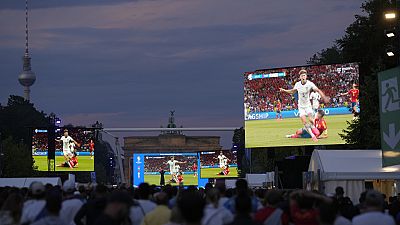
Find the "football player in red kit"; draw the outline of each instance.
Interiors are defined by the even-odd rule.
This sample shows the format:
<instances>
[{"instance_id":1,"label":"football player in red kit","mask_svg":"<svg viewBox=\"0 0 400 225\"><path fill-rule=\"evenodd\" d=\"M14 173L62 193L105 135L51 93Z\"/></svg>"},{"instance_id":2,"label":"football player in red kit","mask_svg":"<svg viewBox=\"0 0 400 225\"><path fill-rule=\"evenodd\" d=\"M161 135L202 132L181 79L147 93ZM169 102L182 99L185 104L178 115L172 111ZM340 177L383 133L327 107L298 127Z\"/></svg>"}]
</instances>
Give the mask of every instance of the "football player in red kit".
<instances>
[{"instance_id":1,"label":"football player in red kit","mask_svg":"<svg viewBox=\"0 0 400 225\"><path fill-rule=\"evenodd\" d=\"M183 174L182 170L180 170L177 175L177 184L179 185L183 185L184 180L183 175Z\"/></svg>"},{"instance_id":2,"label":"football player in red kit","mask_svg":"<svg viewBox=\"0 0 400 225\"><path fill-rule=\"evenodd\" d=\"M282 112L281 114L282 108L282 104L279 98L276 103L276 117L277 121L278 119L282 120Z\"/></svg>"},{"instance_id":3,"label":"football player in red kit","mask_svg":"<svg viewBox=\"0 0 400 225\"><path fill-rule=\"evenodd\" d=\"M93 159L94 145L95 147L94 141L91 139L89 143L89 148L91 159Z\"/></svg>"},{"instance_id":4,"label":"football player in red kit","mask_svg":"<svg viewBox=\"0 0 400 225\"><path fill-rule=\"evenodd\" d=\"M196 163L193 163L192 168L192 169L194 173L194 177L197 177L197 170L198 168Z\"/></svg>"},{"instance_id":5,"label":"football player in red kit","mask_svg":"<svg viewBox=\"0 0 400 225\"><path fill-rule=\"evenodd\" d=\"M324 117L325 113L323 110L318 110L318 111L314 120L314 124L312 126L308 127L300 128L302 129L297 130L295 134L286 135L287 138L312 138L313 135L315 138L314 142L315 140L323 138L327 138L327 124L323 117ZM311 132L313 133L311 135L310 131Z\"/></svg>"},{"instance_id":6,"label":"football player in red kit","mask_svg":"<svg viewBox=\"0 0 400 225\"><path fill-rule=\"evenodd\" d=\"M71 169L79 167L78 166L78 159L76 154L75 152L70 154L66 157L69 157L69 159L65 162L61 164L55 166L60 167L70 167Z\"/></svg>"},{"instance_id":7,"label":"football player in red kit","mask_svg":"<svg viewBox=\"0 0 400 225\"><path fill-rule=\"evenodd\" d=\"M357 105L358 101L359 93L358 85L357 84L353 84L353 88L348 91L348 92L340 94L341 96L350 95L350 98L353 115L357 110Z\"/></svg>"}]
</instances>

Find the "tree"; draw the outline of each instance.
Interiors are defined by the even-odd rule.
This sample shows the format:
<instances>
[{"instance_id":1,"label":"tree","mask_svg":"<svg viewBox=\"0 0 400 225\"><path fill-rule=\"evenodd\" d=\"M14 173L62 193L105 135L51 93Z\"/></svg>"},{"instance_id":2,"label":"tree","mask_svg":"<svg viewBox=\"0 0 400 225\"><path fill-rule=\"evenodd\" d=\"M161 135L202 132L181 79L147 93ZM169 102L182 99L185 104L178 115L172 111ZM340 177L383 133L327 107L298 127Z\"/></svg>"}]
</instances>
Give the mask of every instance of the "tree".
<instances>
[{"instance_id":1,"label":"tree","mask_svg":"<svg viewBox=\"0 0 400 225\"><path fill-rule=\"evenodd\" d=\"M36 127L48 127L49 121L44 112L40 112L35 108L33 104L23 98L23 97L11 95L6 106L0 106L0 130L3 141L2 142L2 164L3 172L2 176L31 176L33 172L33 161L30 150L31 142L31 128Z\"/></svg>"},{"instance_id":2,"label":"tree","mask_svg":"<svg viewBox=\"0 0 400 225\"><path fill-rule=\"evenodd\" d=\"M2 142L3 159L4 165L2 165L2 177L24 177L31 176L33 172L32 165L33 167L33 160L31 156L29 147L22 142L17 142L10 137L9 137Z\"/></svg>"},{"instance_id":3,"label":"tree","mask_svg":"<svg viewBox=\"0 0 400 225\"><path fill-rule=\"evenodd\" d=\"M18 142L22 140L27 146L31 145L30 141L31 137L30 128L37 127L47 127L49 124L49 120L44 112L40 112L35 108L33 104L28 101L26 101L23 97L11 95L6 106L0 107L0 131L2 134L4 139L8 137L12 137L14 141Z\"/></svg>"},{"instance_id":4,"label":"tree","mask_svg":"<svg viewBox=\"0 0 400 225\"><path fill-rule=\"evenodd\" d=\"M396 65L395 59L391 59L386 57L385 47L388 43L384 35L385 25L383 18L384 11L394 7L394 1L384 0L369 0L363 3L361 7L365 15L356 15L353 23L346 28L344 36L336 41L333 47L323 50L319 53L315 54L308 62L313 63L323 62L324 63L338 63L337 59L341 58L343 62L358 62L360 73L360 104L361 108L360 115L360 119L348 123L348 127L343 131L342 138L348 143L353 144L360 148L380 148L379 119L379 113L377 109L378 95L378 89L377 74L378 72L392 67ZM334 48L337 48L337 53L340 55L335 59L336 54Z\"/></svg>"},{"instance_id":5,"label":"tree","mask_svg":"<svg viewBox=\"0 0 400 225\"><path fill-rule=\"evenodd\" d=\"M313 55L307 62L309 64L316 65L325 64L340 63L343 61L342 56L342 50L336 45L332 46L332 47L321 50L321 52L319 52Z\"/></svg>"}]
</instances>

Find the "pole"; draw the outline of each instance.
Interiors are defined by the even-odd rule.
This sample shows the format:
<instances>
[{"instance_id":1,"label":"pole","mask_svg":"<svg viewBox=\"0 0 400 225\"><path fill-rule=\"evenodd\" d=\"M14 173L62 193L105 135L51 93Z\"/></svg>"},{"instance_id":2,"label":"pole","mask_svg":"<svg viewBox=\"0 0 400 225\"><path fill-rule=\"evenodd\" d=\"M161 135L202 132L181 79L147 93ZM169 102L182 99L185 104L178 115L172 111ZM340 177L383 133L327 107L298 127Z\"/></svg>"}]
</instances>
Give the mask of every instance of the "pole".
<instances>
[{"instance_id":1,"label":"pole","mask_svg":"<svg viewBox=\"0 0 400 225\"><path fill-rule=\"evenodd\" d=\"M118 137L115 137L117 158L118 159L120 175L121 177L120 179L123 184L125 184L126 183L125 178L124 170L123 165L120 148L119 139Z\"/></svg>"},{"instance_id":2,"label":"pole","mask_svg":"<svg viewBox=\"0 0 400 225\"><path fill-rule=\"evenodd\" d=\"M126 183L123 167L121 153L119 149L120 149L120 146L118 137L115 136L109 132L104 129L103 132L109 135L115 139L115 151L113 148L114 155L117 157L119 170L119 175L120 177L119 182L124 183Z\"/></svg>"},{"instance_id":3,"label":"pole","mask_svg":"<svg viewBox=\"0 0 400 225\"><path fill-rule=\"evenodd\" d=\"M400 20L399 16L400 12L400 0L397 0L396 3L396 17L395 19L396 23L395 27L396 27L395 33L396 31L396 36L398 40L397 53L396 53L398 57L398 66L400 66Z\"/></svg>"},{"instance_id":4,"label":"pole","mask_svg":"<svg viewBox=\"0 0 400 225\"><path fill-rule=\"evenodd\" d=\"M2 141L2 134L0 131L0 177L2 177L3 171L3 156Z\"/></svg>"}]
</instances>

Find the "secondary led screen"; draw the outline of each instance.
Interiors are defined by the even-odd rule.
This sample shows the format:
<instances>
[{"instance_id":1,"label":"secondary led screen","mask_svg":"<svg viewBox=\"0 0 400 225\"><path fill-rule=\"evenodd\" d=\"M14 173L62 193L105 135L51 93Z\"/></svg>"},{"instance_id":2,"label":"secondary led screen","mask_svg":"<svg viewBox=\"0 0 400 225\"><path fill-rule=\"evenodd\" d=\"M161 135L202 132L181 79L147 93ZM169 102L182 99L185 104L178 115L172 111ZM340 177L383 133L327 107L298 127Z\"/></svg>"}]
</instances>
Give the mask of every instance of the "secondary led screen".
<instances>
[{"instance_id":1,"label":"secondary led screen","mask_svg":"<svg viewBox=\"0 0 400 225\"><path fill-rule=\"evenodd\" d=\"M144 182L154 185L161 186L168 184L175 185L198 185L198 160L197 153L145 153L141 154L133 154L133 174L134 186Z\"/></svg>"},{"instance_id":2,"label":"secondary led screen","mask_svg":"<svg viewBox=\"0 0 400 225\"><path fill-rule=\"evenodd\" d=\"M237 151L232 151L227 150L223 151L218 151L200 152L200 174L202 178L227 178L238 177L237 162Z\"/></svg>"}]
</instances>

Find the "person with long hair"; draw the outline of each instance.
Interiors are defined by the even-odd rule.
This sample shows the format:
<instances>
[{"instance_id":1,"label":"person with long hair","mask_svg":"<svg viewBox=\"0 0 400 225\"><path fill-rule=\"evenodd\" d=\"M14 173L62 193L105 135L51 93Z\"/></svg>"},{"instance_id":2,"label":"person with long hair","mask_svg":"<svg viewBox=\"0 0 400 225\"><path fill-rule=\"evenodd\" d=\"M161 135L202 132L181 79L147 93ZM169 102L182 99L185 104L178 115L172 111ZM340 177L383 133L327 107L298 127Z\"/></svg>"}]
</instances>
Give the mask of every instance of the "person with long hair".
<instances>
[{"instance_id":1,"label":"person with long hair","mask_svg":"<svg viewBox=\"0 0 400 225\"><path fill-rule=\"evenodd\" d=\"M17 193L11 193L5 201L0 211L0 223L5 225L9 225L20 224L20 219L21 217L24 200L21 194Z\"/></svg>"}]
</instances>

